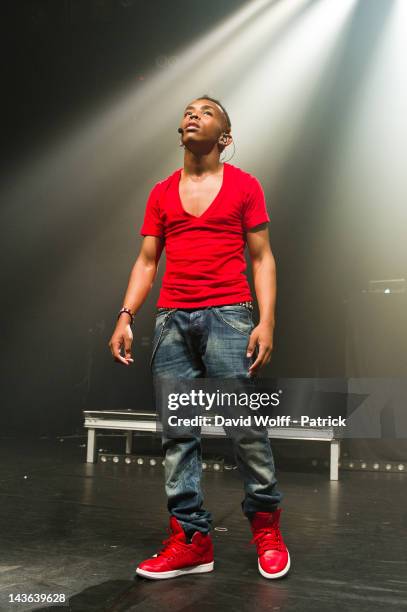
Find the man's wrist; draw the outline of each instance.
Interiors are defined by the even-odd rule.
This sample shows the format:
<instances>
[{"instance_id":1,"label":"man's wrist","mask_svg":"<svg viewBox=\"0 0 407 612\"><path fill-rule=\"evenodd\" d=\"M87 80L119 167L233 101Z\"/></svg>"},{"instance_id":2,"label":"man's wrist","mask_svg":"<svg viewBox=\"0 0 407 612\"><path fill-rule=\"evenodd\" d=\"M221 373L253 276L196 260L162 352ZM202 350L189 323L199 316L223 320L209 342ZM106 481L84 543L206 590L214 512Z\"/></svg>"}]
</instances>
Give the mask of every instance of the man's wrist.
<instances>
[{"instance_id":1,"label":"man's wrist","mask_svg":"<svg viewBox=\"0 0 407 612\"><path fill-rule=\"evenodd\" d=\"M120 310L118 314L117 319L118 321L122 319L126 316L127 316L128 321L132 326L134 319L134 314L130 308L123 306Z\"/></svg>"},{"instance_id":2,"label":"man's wrist","mask_svg":"<svg viewBox=\"0 0 407 612\"><path fill-rule=\"evenodd\" d=\"M260 317L260 319L259 324L262 325L266 326L272 329L274 329L275 325L275 321L274 317L273 319L263 317Z\"/></svg>"}]
</instances>

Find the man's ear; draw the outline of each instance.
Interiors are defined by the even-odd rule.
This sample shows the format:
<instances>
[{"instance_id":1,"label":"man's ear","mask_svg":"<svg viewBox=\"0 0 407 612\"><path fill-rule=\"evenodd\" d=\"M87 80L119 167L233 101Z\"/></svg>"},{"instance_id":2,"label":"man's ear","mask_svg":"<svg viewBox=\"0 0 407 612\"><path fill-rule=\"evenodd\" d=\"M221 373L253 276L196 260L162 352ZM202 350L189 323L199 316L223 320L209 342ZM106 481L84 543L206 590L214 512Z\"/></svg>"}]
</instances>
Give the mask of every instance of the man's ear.
<instances>
[{"instance_id":1,"label":"man's ear","mask_svg":"<svg viewBox=\"0 0 407 612\"><path fill-rule=\"evenodd\" d=\"M224 148L227 146L232 142L233 138L231 134L226 132L223 132L221 136L219 137L218 142L219 145Z\"/></svg>"}]
</instances>

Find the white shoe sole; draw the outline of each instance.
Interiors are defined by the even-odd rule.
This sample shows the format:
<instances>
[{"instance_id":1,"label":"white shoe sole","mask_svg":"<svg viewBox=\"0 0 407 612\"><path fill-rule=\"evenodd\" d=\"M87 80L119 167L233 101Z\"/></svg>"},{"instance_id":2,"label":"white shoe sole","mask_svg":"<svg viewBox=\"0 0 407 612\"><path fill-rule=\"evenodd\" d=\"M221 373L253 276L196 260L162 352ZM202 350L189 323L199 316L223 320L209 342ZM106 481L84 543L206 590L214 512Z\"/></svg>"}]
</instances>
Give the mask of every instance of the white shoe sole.
<instances>
[{"instance_id":1,"label":"white shoe sole","mask_svg":"<svg viewBox=\"0 0 407 612\"><path fill-rule=\"evenodd\" d=\"M173 578L184 575L203 573L210 572L214 569L214 561L209 563L171 571L163 572L153 572L145 570L138 568L136 570L136 574L143 577L155 580L168 579Z\"/></svg>"},{"instance_id":2,"label":"white shoe sole","mask_svg":"<svg viewBox=\"0 0 407 612\"><path fill-rule=\"evenodd\" d=\"M264 577L268 579L273 579L280 578L287 574L290 568L290 556L288 552L288 560L287 564L284 569L277 573L271 574L264 571L260 565L260 563L258 560L258 567L260 574Z\"/></svg>"}]
</instances>

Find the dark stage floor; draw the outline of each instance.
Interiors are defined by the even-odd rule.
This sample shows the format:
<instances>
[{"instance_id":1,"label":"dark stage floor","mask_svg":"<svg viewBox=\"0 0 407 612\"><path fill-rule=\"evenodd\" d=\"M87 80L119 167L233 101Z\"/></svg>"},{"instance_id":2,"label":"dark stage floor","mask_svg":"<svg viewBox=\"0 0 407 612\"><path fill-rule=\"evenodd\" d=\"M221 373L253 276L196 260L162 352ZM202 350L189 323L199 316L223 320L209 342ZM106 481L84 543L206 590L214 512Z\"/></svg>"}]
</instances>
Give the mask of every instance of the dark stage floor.
<instances>
[{"instance_id":1,"label":"dark stage floor","mask_svg":"<svg viewBox=\"0 0 407 612\"><path fill-rule=\"evenodd\" d=\"M241 484L236 471L204 474L206 505L214 512L214 527L225 527L227 531L214 531L215 569L214 573L160 581L134 579L133 570L139 561L153 553L166 536L167 518L162 482L162 469L108 464L86 464L82 437L62 441L3 439L0 457L1 502L0 607L2 611L61 609L62 605L9 603L11 593L65 593L67 609L80 612L94 611L195 612L214 610L315 612L356 611L386 611L407 609L407 476L395 474L341 472L339 482L330 482L327 473L299 473L278 471L280 487L284 493L282 528L292 559L292 570L285 579L269 581L258 575L254 545L249 546L250 535L247 522L240 510ZM109 439L103 438L102 447L109 448Z\"/></svg>"}]
</instances>

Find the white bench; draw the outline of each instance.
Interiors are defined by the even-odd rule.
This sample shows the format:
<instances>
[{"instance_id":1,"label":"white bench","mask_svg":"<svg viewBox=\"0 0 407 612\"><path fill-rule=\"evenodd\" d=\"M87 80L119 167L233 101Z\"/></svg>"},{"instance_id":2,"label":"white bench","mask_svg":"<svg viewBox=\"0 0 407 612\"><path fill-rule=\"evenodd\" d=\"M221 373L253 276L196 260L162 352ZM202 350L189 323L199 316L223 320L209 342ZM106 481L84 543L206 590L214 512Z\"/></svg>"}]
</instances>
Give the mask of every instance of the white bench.
<instances>
[{"instance_id":1,"label":"white bench","mask_svg":"<svg viewBox=\"0 0 407 612\"><path fill-rule=\"evenodd\" d=\"M87 410L83 412L85 417L84 426L88 429L87 444L87 462L96 463L96 430L118 430L127 432L125 454L130 454L132 450L133 431L158 433L156 416L152 413L127 411L97 411ZM340 452L340 440L334 437L334 431L333 427L320 428L286 427L268 429L269 438L282 439L322 441L330 443L330 480L338 480L338 472ZM225 434L222 427L212 426L208 427L202 426L201 431L203 436L214 437L224 437Z\"/></svg>"}]
</instances>

